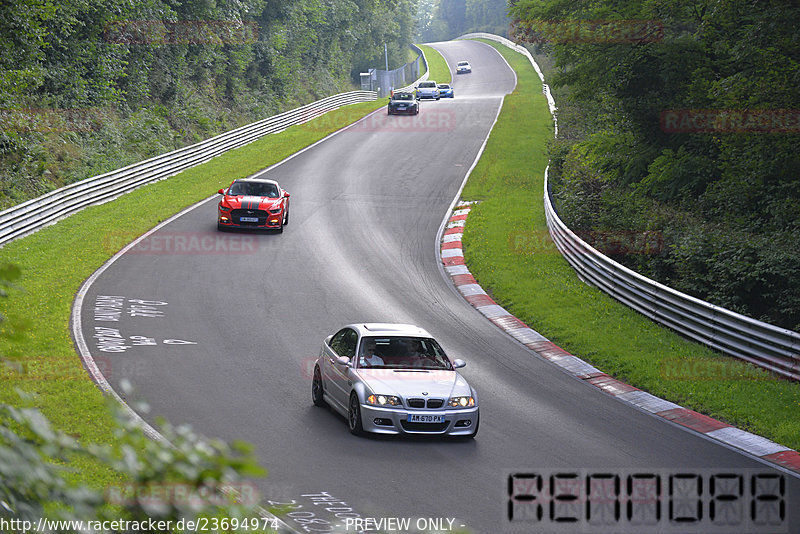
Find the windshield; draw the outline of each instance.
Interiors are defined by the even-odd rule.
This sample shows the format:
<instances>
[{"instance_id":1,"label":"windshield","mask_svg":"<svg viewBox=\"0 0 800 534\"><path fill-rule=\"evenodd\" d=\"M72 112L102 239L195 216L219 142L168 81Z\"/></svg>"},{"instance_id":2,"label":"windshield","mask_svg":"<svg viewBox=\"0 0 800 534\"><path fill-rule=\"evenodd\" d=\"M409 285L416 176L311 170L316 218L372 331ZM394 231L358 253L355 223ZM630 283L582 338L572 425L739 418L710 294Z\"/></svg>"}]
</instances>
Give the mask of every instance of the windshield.
<instances>
[{"instance_id":1,"label":"windshield","mask_svg":"<svg viewBox=\"0 0 800 534\"><path fill-rule=\"evenodd\" d=\"M273 198L277 198L279 193L276 185L271 183L259 182L235 181L229 189L228 194L229 195L259 196Z\"/></svg>"},{"instance_id":2,"label":"windshield","mask_svg":"<svg viewBox=\"0 0 800 534\"><path fill-rule=\"evenodd\" d=\"M460 62L459 61L458 66L467 66L468 64L468 62Z\"/></svg>"},{"instance_id":3,"label":"windshield","mask_svg":"<svg viewBox=\"0 0 800 534\"><path fill-rule=\"evenodd\" d=\"M435 82L421 82L418 87L421 88L435 88L436 86Z\"/></svg>"},{"instance_id":4,"label":"windshield","mask_svg":"<svg viewBox=\"0 0 800 534\"><path fill-rule=\"evenodd\" d=\"M452 365L442 349L434 339L430 338L404 337L364 337L361 342L358 361L358 368L399 369L453 370Z\"/></svg>"}]
</instances>

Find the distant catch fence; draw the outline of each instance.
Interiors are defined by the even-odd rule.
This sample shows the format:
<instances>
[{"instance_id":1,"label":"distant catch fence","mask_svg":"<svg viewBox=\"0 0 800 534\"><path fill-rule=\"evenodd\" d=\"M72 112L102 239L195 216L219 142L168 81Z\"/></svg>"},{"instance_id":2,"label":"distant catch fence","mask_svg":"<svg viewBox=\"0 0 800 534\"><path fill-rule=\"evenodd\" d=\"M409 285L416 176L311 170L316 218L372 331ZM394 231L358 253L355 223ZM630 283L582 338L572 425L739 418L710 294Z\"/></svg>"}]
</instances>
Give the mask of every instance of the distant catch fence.
<instances>
[{"instance_id":1,"label":"distant catch fence","mask_svg":"<svg viewBox=\"0 0 800 534\"><path fill-rule=\"evenodd\" d=\"M418 53L416 59L396 69L392 70L369 69L368 73L362 73L362 89L376 91L379 97L387 97L392 90L407 90L413 87L420 81L427 79L428 75L427 61L424 52L418 47L411 45L411 48ZM421 70L425 70L424 74L420 76Z\"/></svg>"}]
</instances>

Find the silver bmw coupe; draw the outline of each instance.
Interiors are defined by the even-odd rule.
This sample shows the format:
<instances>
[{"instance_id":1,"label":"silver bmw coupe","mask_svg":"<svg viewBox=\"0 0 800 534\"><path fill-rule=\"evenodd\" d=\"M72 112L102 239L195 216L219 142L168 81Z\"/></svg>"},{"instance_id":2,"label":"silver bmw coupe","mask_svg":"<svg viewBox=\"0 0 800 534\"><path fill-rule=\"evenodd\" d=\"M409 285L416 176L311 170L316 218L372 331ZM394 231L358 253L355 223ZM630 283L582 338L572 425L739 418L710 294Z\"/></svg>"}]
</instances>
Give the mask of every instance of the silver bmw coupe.
<instances>
[{"instance_id":1,"label":"silver bmw coupe","mask_svg":"<svg viewBox=\"0 0 800 534\"><path fill-rule=\"evenodd\" d=\"M452 436L475 437L479 424L479 408L476 392L456 370L466 365L463 360L457 359L451 361L430 334L421 328L405 324L367 323L348 325L325 339L313 371L312 396L315 406L327 404L347 418L350 430L356 436L366 432L385 434L438 434Z\"/></svg>"}]
</instances>

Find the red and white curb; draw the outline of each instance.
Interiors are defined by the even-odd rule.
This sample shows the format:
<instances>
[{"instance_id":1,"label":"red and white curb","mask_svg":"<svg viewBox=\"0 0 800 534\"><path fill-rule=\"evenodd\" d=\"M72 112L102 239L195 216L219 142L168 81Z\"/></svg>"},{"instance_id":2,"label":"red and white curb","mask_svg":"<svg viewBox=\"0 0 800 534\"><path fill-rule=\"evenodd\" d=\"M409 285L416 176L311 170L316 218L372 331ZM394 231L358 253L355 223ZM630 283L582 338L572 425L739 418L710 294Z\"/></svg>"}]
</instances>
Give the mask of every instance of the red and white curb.
<instances>
[{"instance_id":1,"label":"red and white curb","mask_svg":"<svg viewBox=\"0 0 800 534\"><path fill-rule=\"evenodd\" d=\"M787 447L660 398L613 378L556 345L511 314L495 302L476 281L465 264L462 245L463 231L472 202L460 202L455 207L445 226L441 242L441 260L445 270L462 296L489 320L541 357L560 367L566 372L598 388L622 401L732 447L796 473L800 473L800 453Z\"/></svg>"}]
</instances>

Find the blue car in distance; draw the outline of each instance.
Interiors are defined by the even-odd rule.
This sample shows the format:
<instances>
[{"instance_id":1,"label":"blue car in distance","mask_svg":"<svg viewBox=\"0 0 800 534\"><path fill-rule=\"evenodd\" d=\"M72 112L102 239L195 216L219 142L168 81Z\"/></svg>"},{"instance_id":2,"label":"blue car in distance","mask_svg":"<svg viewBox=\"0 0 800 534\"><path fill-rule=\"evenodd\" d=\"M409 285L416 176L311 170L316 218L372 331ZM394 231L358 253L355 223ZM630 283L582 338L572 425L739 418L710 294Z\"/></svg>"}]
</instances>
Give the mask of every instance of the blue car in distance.
<instances>
[{"instance_id":1,"label":"blue car in distance","mask_svg":"<svg viewBox=\"0 0 800 534\"><path fill-rule=\"evenodd\" d=\"M447 84L438 84L437 86L439 90L440 96L442 98L454 98L454 91L451 85Z\"/></svg>"}]
</instances>

